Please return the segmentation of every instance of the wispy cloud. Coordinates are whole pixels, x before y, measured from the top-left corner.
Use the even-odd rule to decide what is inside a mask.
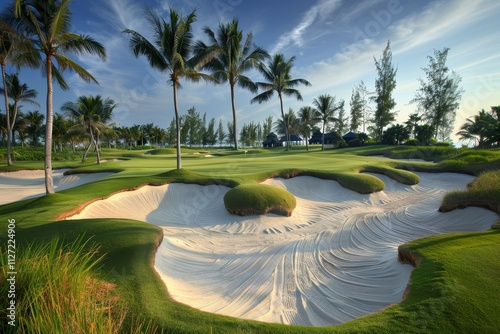
[[[342,0],[321,0],[308,10],[302,17],[300,23],[289,32],[281,36],[270,54],[272,54],[280,51],[291,44],[298,46],[302,46],[304,43],[304,36],[310,27],[319,22],[324,22],[332,12],[340,6]]]
[[[488,16],[492,13],[499,10],[500,3],[496,1],[486,0],[471,1],[465,0],[446,1],[445,2],[437,1],[430,4],[424,11],[410,15],[399,21],[389,27],[389,33],[392,35],[391,40],[397,41],[397,52],[402,53],[410,51],[424,44],[428,44],[432,42],[454,34],[474,22],[480,22],[484,16]]]

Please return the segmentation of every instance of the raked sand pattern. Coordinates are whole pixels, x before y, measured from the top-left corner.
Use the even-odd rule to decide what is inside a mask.
[[[14,172],[0,173],[0,205],[34,197],[45,195],[44,170],[23,170]],[[114,173],[101,173],[79,174],[63,175],[68,169],[57,169],[52,172],[55,191],[57,192],[84,184],[99,180]]]
[[[308,177],[298,177],[291,179],[270,179],[263,183],[285,188],[297,197],[297,207],[290,218],[275,215],[242,217],[230,215],[225,209],[222,198],[229,188],[214,185],[208,186],[173,184],[155,187],[145,186],[135,191],[121,193],[91,204],[72,219],[104,217],[128,218],[146,221],[161,226],[164,230],[164,239],[156,254],[155,266],[174,299],[204,311],[248,319],[287,324],[322,326],[342,323],[367,314],[379,311],[391,304],[400,302],[408,282],[412,267],[398,263],[397,248],[400,244],[424,236],[455,231],[475,231],[488,229],[497,218],[495,213],[479,208],[469,208],[441,214],[437,210],[444,194],[451,189],[463,189],[473,177],[457,174],[421,174],[421,183],[414,186],[404,185],[384,176],[378,175],[386,184],[385,191],[367,195],[361,195],[340,186],[337,182]]]

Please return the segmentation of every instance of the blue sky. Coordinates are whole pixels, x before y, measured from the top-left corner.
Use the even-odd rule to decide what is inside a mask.
[[[122,125],[154,123],[166,129],[173,116],[172,92],[165,75],[151,69],[144,58],[135,59],[128,45],[128,36],[120,32],[128,27],[149,36],[150,30],[143,14],[144,4],[166,16],[170,6],[186,14],[196,7],[198,19],[194,26],[195,38],[207,41],[201,29],[206,25],[215,30],[219,24],[237,17],[245,34],[252,31],[255,43],[270,53],[281,52],[287,57],[296,56],[292,77],[308,79],[313,86],[300,88],[304,101],[288,98],[284,100],[285,107],[298,111],[300,107],[311,104],[318,95],[328,93],[346,101],[347,113],[352,89],[363,80],[369,90],[374,91],[375,74],[374,57],[379,58],[388,40],[390,40],[394,64],[397,68],[397,86],[393,94],[396,101],[397,122],[405,122],[409,113],[416,111],[416,105],[408,105],[419,86],[417,78],[425,76],[422,68],[428,65],[427,55],[432,55],[434,49],[450,48],[447,65],[462,77],[462,86],[465,90],[455,124],[455,133],[464,120],[481,109],[500,104],[500,39],[499,30],[500,2],[496,0],[451,0],[441,1],[373,0],[350,1],[346,0],[289,1],[279,0],[186,0],[182,1],[88,0],[72,2],[73,31],[91,36],[106,46],[108,57],[107,63],[91,56],[81,56],[76,59],[95,76],[101,85],[86,84],[74,74],[66,73],[70,88],[66,93],[56,88],[54,94],[55,112],[65,101],[74,101],[79,95],[96,94],[113,98],[118,104],[114,121]],[[183,82],[183,88],[179,94],[179,106],[182,114],[193,106],[202,114],[222,120],[226,124],[231,118],[229,86]],[[239,129],[243,123],[262,120],[271,115],[276,120],[280,114],[278,97],[262,104],[249,104],[253,94],[248,91],[236,89],[236,103]],[[39,91],[40,110],[44,111],[45,84],[38,71],[33,72],[23,69],[20,74],[23,81]],[[248,74],[256,81],[262,80],[256,71]],[[33,110],[32,106],[26,105],[24,111]]]

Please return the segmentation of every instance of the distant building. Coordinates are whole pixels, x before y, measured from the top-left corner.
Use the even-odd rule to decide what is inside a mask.
[[[291,136],[290,134],[290,143],[296,145],[298,144],[299,146],[303,141],[303,139],[296,135],[292,134]],[[286,136],[284,136],[280,138],[280,142],[283,143],[287,142],[286,141]]]
[[[358,138],[358,134],[357,134],[353,132],[349,132],[343,136],[342,137],[346,143],[347,143],[352,140]]]
[[[324,138],[324,144],[327,145],[332,145],[337,146],[341,138],[339,134],[336,132],[331,132],[329,133],[325,133]],[[309,144],[322,144],[323,136],[322,132],[318,131],[317,130],[309,140]]]
[[[282,144],[278,138],[278,136],[273,132],[271,132],[271,133],[267,135],[266,140],[262,142],[262,146],[266,148],[273,147],[277,147],[282,146]]]

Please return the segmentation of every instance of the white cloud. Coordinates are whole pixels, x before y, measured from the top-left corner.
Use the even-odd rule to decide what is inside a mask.
[[[306,32],[313,24],[317,24],[319,19],[320,22],[324,22],[332,12],[340,6],[342,0],[320,0],[317,4],[310,8],[303,16],[299,24],[295,27],[290,32],[286,33],[280,37],[274,49],[269,53],[273,54],[282,50],[290,44],[293,44],[297,46],[302,46],[304,43],[303,37]]]

